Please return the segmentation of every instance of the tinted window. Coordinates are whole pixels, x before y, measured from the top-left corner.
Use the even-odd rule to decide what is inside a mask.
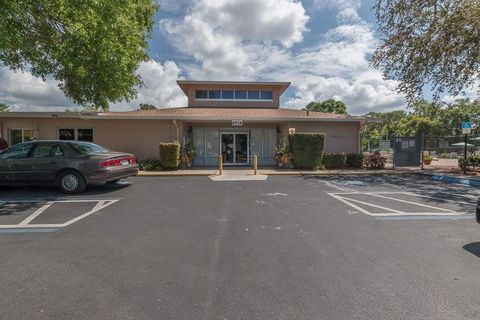
[[[93,129],[78,129],[78,139],[76,140],[82,141],[93,142]]]
[[[273,99],[273,95],[272,91],[261,91],[261,99],[264,100],[271,100]]]
[[[75,140],[75,129],[59,129],[59,140]]]
[[[248,91],[248,99],[259,100],[260,98],[260,96],[259,91]]]
[[[33,145],[32,143],[21,143],[23,144],[18,144],[10,148],[5,150],[1,153],[0,154],[0,159],[17,159],[26,158],[29,152]]]
[[[50,144],[52,143],[47,144],[39,143],[32,152],[31,157],[34,158],[54,157],[55,156],[63,156],[63,150],[60,145],[56,144]]]
[[[211,99],[220,99],[221,97],[221,91],[219,90],[209,90],[208,98]]]
[[[207,99],[208,97],[208,90],[196,90],[196,94],[195,95],[196,99]]]
[[[242,90],[237,90],[239,91],[235,91],[235,99],[247,99],[247,92]]]
[[[95,144],[87,142],[70,142],[69,145],[76,151],[83,154],[90,154],[105,153],[111,151],[107,149]]]
[[[232,90],[223,90],[222,93],[222,99],[233,99],[234,97],[234,91]]]

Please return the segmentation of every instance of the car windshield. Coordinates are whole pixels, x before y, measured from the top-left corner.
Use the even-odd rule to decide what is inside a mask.
[[[85,154],[96,154],[109,152],[110,150],[100,146],[93,143],[85,142],[80,142],[76,141],[78,142],[69,142],[69,145],[75,150],[80,153]]]

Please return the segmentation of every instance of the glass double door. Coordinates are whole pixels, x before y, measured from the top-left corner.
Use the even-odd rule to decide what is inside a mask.
[[[248,148],[249,146],[247,133],[221,133],[220,138],[220,148],[224,164],[231,165],[236,165],[234,164],[243,165],[247,165],[249,157],[249,152]]]

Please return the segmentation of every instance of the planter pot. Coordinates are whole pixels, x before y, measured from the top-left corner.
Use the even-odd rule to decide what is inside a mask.
[[[426,165],[430,165],[432,161],[433,160],[423,160],[423,163]]]
[[[288,168],[290,162],[290,158],[288,154],[277,155],[277,163],[279,168]]]

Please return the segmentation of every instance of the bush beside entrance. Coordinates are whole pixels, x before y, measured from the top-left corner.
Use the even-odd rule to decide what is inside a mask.
[[[293,157],[292,162],[295,169],[317,169],[322,168],[322,160],[325,141],[325,135],[320,133],[297,133],[288,136],[290,151]]]
[[[160,161],[161,165],[163,169],[168,170],[174,170],[178,169],[180,162],[180,144],[177,142],[173,142],[169,143],[159,143]]]

